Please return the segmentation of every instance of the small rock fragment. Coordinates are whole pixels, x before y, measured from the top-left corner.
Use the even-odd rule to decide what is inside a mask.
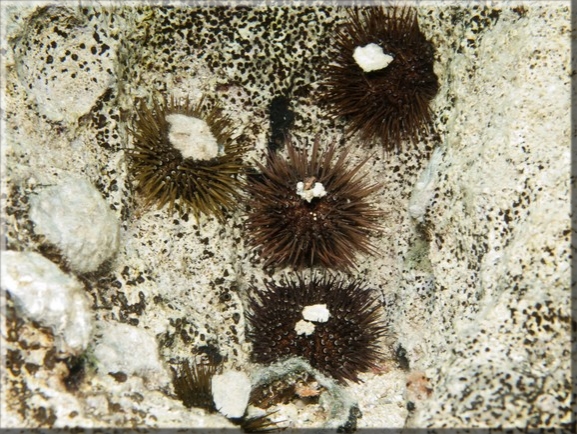
[[[80,273],[95,271],[104,261],[108,259],[117,251],[119,242],[119,224],[118,220],[98,191],[91,183],[84,179],[71,179],[59,185],[47,188],[31,198],[30,216],[35,225],[35,232],[45,236],[48,241],[59,248],[73,270]]]
[[[219,375],[215,375],[212,379],[212,388],[213,400],[220,413],[230,418],[239,418],[243,416],[247,407],[251,388],[251,381],[245,373],[237,371],[228,371]]]
[[[14,297],[16,305],[26,317],[44,326],[52,328],[57,339],[57,345],[61,351],[79,354],[86,348],[90,340],[92,329],[92,315],[90,309],[90,302],[81,283],[76,278],[62,272],[54,263],[38,253],[30,252],[2,251],[2,273],[3,279],[2,286]]]

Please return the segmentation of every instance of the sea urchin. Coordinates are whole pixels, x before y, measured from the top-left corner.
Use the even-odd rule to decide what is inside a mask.
[[[380,227],[378,220],[382,214],[368,198],[381,186],[372,184],[360,178],[360,171],[368,158],[351,169],[347,168],[348,151],[343,151],[337,158],[335,145],[331,145],[327,151],[321,154],[318,137],[314,143],[310,159],[307,150],[298,151],[289,141],[286,145],[288,160],[275,153],[268,153],[266,165],[256,163],[262,174],[250,177],[247,182],[250,209],[246,224],[249,237],[249,244],[258,249],[265,266],[290,266],[296,269],[315,266],[338,269],[346,269],[353,266],[357,252],[375,253],[368,237]]]
[[[438,91],[438,79],[433,70],[434,56],[434,47],[420,31],[415,11],[410,8],[384,7],[348,8],[350,20],[337,31],[335,44],[337,48],[334,59],[325,69],[326,76],[324,98],[333,114],[347,118],[347,133],[359,133],[362,140],[380,139],[386,151],[398,149],[404,140],[416,141],[423,129],[427,130],[431,120],[430,102]]]
[[[265,282],[265,289],[261,291],[252,286],[249,295],[249,304],[247,312],[248,328],[247,335],[253,346],[252,353],[253,362],[262,363],[271,363],[291,356],[304,358],[315,368],[341,382],[347,380],[359,382],[358,373],[367,371],[376,366],[383,356],[380,347],[380,339],[388,333],[382,317],[382,308],[376,298],[375,292],[368,289],[356,281],[347,282],[335,276],[323,277],[316,276],[306,283],[302,277],[283,286],[270,282]]]
[[[212,411],[216,411],[212,397],[211,384],[212,379],[218,371],[217,365],[213,363],[203,364],[198,364],[185,361],[178,370],[173,369],[173,386],[176,394],[187,408],[194,407],[204,408]]]
[[[138,184],[138,190],[144,197],[147,205],[156,201],[159,209],[166,205],[172,210],[177,202],[186,210],[191,210],[197,219],[200,213],[211,214],[222,220],[226,211],[238,203],[239,193],[242,182],[239,176],[245,172],[242,156],[245,151],[245,147],[233,139],[231,119],[221,116],[219,109],[214,108],[204,116],[203,100],[194,106],[189,99],[178,100],[172,97],[168,102],[154,100],[150,108],[144,102],[140,103],[136,120],[131,131],[134,136],[134,146],[129,151],[131,171]]]

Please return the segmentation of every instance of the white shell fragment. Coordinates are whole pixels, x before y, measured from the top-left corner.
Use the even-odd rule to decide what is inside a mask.
[[[382,48],[378,45],[374,43],[370,43],[363,47],[360,46],[355,48],[353,55],[355,62],[366,72],[374,71],[386,68],[394,59],[391,55],[384,53]]]
[[[57,338],[57,346],[63,351],[75,353],[79,353],[86,349],[91,337],[93,322],[89,299],[85,292],[82,284],[74,277],[66,274],[52,262],[37,252],[29,252],[3,251],[1,257],[3,281],[2,285],[14,298],[16,305],[26,317],[46,327],[50,327]]]
[[[327,322],[330,316],[330,311],[327,309],[326,304],[317,304],[315,305],[310,305],[305,307],[302,312],[303,317],[305,320],[317,322]]]
[[[168,137],[171,144],[181,152],[184,158],[192,158],[198,160],[208,160],[214,158],[218,155],[219,147],[216,139],[211,132],[207,123],[201,119],[181,114],[172,114],[165,117],[170,126]]]
[[[251,387],[250,379],[244,372],[234,371],[227,371],[222,374],[213,376],[211,385],[214,404],[220,413],[229,418],[239,418],[243,416],[248,404]]]
[[[303,320],[299,320],[295,325],[295,330],[297,334],[298,335],[299,335],[303,334],[307,336],[311,335],[314,331],[315,329],[315,325],[311,322]]]
[[[312,189],[304,189],[304,182],[297,182],[297,188],[296,192],[300,197],[308,202],[312,202],[312,199],[322,197],[326,195],[327,193],[322,183],[316,182]]]

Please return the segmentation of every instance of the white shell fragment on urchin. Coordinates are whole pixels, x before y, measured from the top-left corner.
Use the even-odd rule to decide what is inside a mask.
[[[317,304],[313,305],[310,305],[303,308],[302,314],[304,319],[309,321],[318,322],[327,322],[330,316],[330,312],[327,308],[327,304]]]
[[[167,121],[170,125],[168,137],[171,144],[182,153],[183,158],[191,158],[197,160],[209,160],[218,156],[219,146],[217,140],[212,133],[209,126],[204,120],[194,117],[181,114],[171,114],[165,117]]]
[[[17,308],[29,319],[37,322],[41,325],[52,329],[56,338],[57,347],[63,352],[79,353],[86,349],[91,337],[93,320],[90,308],[90,302],[81,283],[74,277],[66,274],[57,266],[39,253],[29,252],[3,251],[2,256],[2,286],[13,296]]]
[[[67,260],[72,270],[82,273],[94,271],[106,260],[117,252],[119,241],[119,224],[118,220],[98,191],[91,183],[84,179],[71,179],[61,184],[46,188],[36,195],[32,196],[30,202],[30,218],[35,223],[34,231],[46,237],[47,241],[58,247]]]
[[[296,192],[300,197],[310,203],[314,198],[324,197],[327,193],[322,183],[316,182],[313,187],[314,188],[306,189],[304,188],[305,186],[304,182],[297,182],[297,188]]]
[[[374,43],[370,43],[365,46],[360,46],[355,48],[353,55],[355,61],[364,72],[369,72],[384,69],[394,60],[394,57],[388,54],[384,53],[382,48],[378,45]]]
[[[315,325],[311,322],[303,320],[299,320],[295,325],[295,330],[297,334],[298,335],[299,335],[303,334],[307,336],[311,335],[314,331],[315,329]]]
[[[213,400],[216,407],[220,413],[229,418],[239,418],[243,416],[247,407],[251,390],[251,383],[249,378],[244,372],[236,371],[227,371],[222,374],[213,376],[211,385]]]
[[[312,322],[327,322],[330,317],[330,312],[327,308],[326,304],[317,304],[315,305],[310,305],[303,307],[302,314],[304,319],[298,321],[295,325],[295,330],[298,336],[302,334],[308,336],[315,332],[315,324]]]

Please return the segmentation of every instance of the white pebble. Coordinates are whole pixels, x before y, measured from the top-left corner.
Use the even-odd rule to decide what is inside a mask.
[[[297,332],[297,336],[303,334],[307,336],[311,335],[314,331],[315,329],[315,325],[311,322],[303,320],[299,320],[295,325],[295,331]]]
[[[215,375],[212,379],[212,390],[213,400],[218,411],[225,416],[231,418],[239,418],[243,416],[247,407],[251,390],[251,385],[249,377],[243,372],[235,371],[228,371],[219,375]]]
[[[44,235],[48,241],[59,248],[73,270],[81,273],[95,271],[103,262],[111,257],[118,249],[119,239],[119,224],[118,220],[96,188],[85,179],[73,179],[56,186],[46,188],[36,195],[31,197],[30,216],[35,225],[34,231],[39,234]]]
[[[2,271],[3,281],[2,285],[14,297],[16,305],[26,317],[52,329],[57,339],[56,344],[61,351],[75,353],[80,353],[86,348],[90,340],[92,331],[92,315],[90,309],[90,302],[81,283],[74,277],[66,274],[48,259],[36,252],[26,252],[2,251]]]
[[[305,307],[302,312],[303,317],[305,320],[317,322],[327,322],[330,316],[330,312],[327,308],[326,304],[318,304],[314,305],[310,305]]]
[[[170,114],[166,118],[170,125],[168,138],[171,144],[181,152],[184,158],[190,158],[198,160],[208,160],[214,158],[218,155],[219,147],[216,139],[213,135],[207,123],[201,119],[181,114]]]
[[[369,72],[386,68],[394,59],[391,55],[384,53],[382,47],[374,43],[370,43],[363,47],[360,46],[355,48],[353,55],[355,61],[365,72]]]

